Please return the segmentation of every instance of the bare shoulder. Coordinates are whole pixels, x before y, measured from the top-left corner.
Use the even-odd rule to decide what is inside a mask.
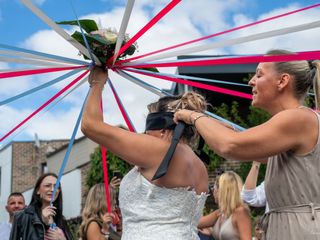
[[[87,235],[90,236],[90,235],[100,233],[100,225],[95,221],[91,221],[88,226],[87,229]]]
[[[288,123],[286,124],[297,124],[304,123],[307,121],[315,121],[317,118],[316,114],[311,110],[306,108],[297,108],[295,109],[290,109],[282,111],[273,116],[271,119],[272,120]]]
[[[234,212],[233,214],[238,217],[248,216],[250,215],[250,211],[248,207],[246,205],[242,205],[238,207],[237,207]]]

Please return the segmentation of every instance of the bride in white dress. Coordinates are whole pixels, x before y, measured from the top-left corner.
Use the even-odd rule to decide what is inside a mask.
[[[181,138],[175,149],[168,168],[165,174],[156,180],[152,180],[171,144],[174,131],[176,125],[173,121],[173,111],[180,109],[188,109],[203,112],[206,108],[206,102],[201,95],[194,93],[188,93],[178,97],[163,97],[158,102],[148,105],[149,113],[146,125],[146,134],[133,133],[117,127],[104,123],[100,107],[103,89],[108,73],[99,68],[94,68],[91,73],[89,79],[91,90],[82,120],[82,131],[87,137],[100,144],[104,145],[107,149],[126,161],[135,166],[122,180],[119,197],[123,220],[123,231],[122,240],[198,240],[197,227],[206,199],[208,188],[208,178],[207,171],[203,163],[195,154],[190,146],[194,146],[198,138],[194,126],[186,125]],[[197,120],[190,116],[193,122]]]

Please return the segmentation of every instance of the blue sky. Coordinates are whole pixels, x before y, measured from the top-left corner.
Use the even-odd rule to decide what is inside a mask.
[[[179,43],[247,23],[317,3],[317,1],[307,0],[292,1],[286,0],[270,0],[266,1],[256,0],[184,0],[151,30],[138,40],[139,52],[142,53]],[[0,43],[81,59],[78,55],[78,51],[68,44],[22,4],[17,0],[0,0],[0,28],[1,34]],[[41,139],[69,138],[70,134],[88,87],[86,84],[73,93],[47,113],[35,120],[21,133],[13,140],[28,140],[33,138],[33,135],[36,131]],[[272,48],[284,48],[295,51],[318,50],[319,30],[311,30],[302,33],[234,46],[228,48],[211,50],[200,54],[216,54],[235,53],[240,54],[261,53]],[[114,27],[119,29],[126,1],[118,0],[71,0],[79,18],[92,18],[102,23],[102,27]],[[0,137],[11,129],[41,104],[71,80],[66,80],[65,82],[6,106],[0,106]],[[146,107],[149,102],[158,99],[155,95],[130,84],[125,80],[115,75],[111,75],[128,112],[139,131],[143,131]],[[131,37],[142,27],[161,9],[167,4],[170,0],[136,0],[136,1],[127,31]],[[292,26],[320,19],[320,9],[315,9],[298,15],[231,34],[230,37],[237,37],[270,30],[281,27]],[[0,101],[15,93],[19,93],[52,79],[55,76],[51,74],[32,77],[6,79],[0,80]],[[75,19],[69,0],[38,0],[33,2],[54,21],[71,20]],[[107,122],[118,124],[123,122],[109,90],[106,89],[105,97],[106,105],[105,117]],[[170,88],[171,84],[148,78],[148,82],[164,88]],[[14,68],[13,64],[0,63],[0,69]],[[173,72],[176,69],[165,69],[162,71]],[[229,38],[229,36],[222,36],[220,40]],[[71,33],[75,29],[65,28]]]

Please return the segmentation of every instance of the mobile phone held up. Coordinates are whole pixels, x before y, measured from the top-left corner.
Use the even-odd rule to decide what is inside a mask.
[[[113,172],[113,177],[117,177],[115,178],[121,179],[122,177],[122,175],[120,171],[116,170],[114,171]]]

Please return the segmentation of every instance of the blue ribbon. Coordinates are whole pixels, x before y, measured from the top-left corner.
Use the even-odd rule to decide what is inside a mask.
[[[78,21],[78,17],[75,10],[72,0],[70,0],[71,7],[73,11],[74,15],[75,13],[76,20],[80,29],[84,42],[89,53],[91,59],[93,63],[94,66],[95,64],[94,58],[92,52],[88,43],[85,35],[82,28],[79,19]]]
[[[68,161],[71,151],[76,135],[77,132],[80,124],[82,115],[83,113],[84,107],[86,103],[90,90],[89,90],[86,97],[80,112],[75,126],[69,143],[66,153],[59,171],[58,176],[53,193],[51,198],[50,205],[52,205],[54,197],[60,184],[61,179],[66,165]],[[51,226],[49,227],[54,228],[55,226],[55,224],[51,224]]]

